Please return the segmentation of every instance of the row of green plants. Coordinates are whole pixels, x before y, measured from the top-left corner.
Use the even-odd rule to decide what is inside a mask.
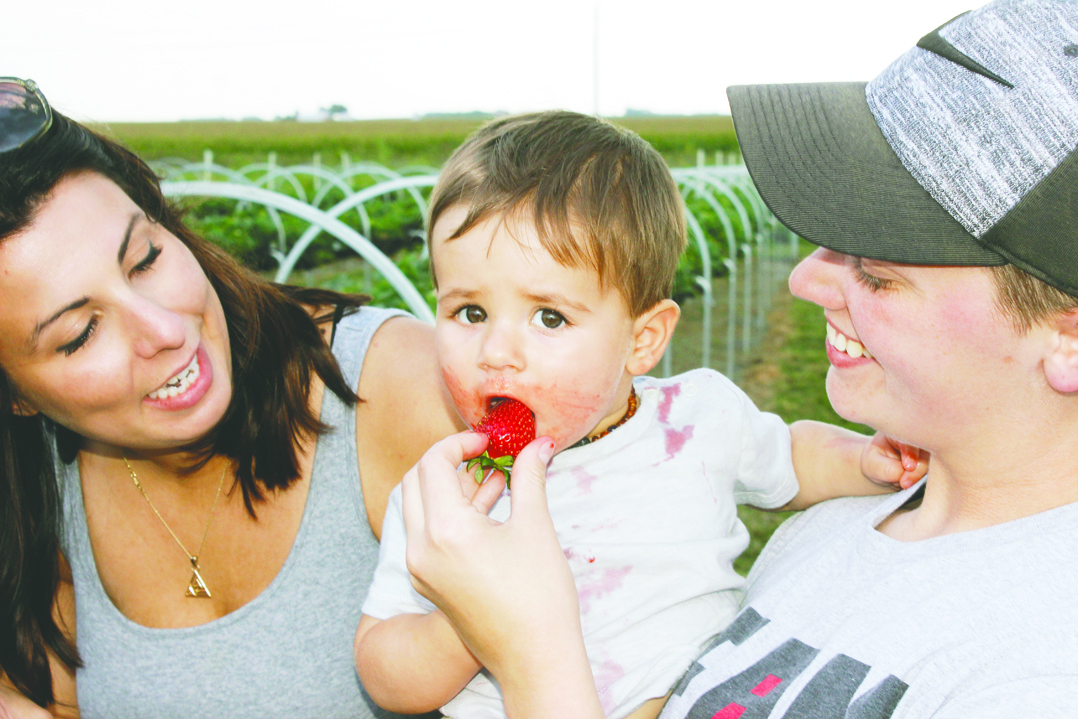
[[[187,200],[187,218],[193,229],[220,245],[248,266],[269,276],[273,275],[279,265],[273,250],[283,251],[307,229],[307,222],[284,213],[279,215],[286,233],[286,246],[281,249],[278,229],[266,208],[225,199],[209,198]],[[400,192],[371,200],[364,204],[370,223],[370,241],[397,265],[425,297],[433,304],[433,292],[427,270],[423,217],[414,200],[406,193]],[[322,234],[305,252],[296,267],[295,277],[289,280],[307,284],[330,282],[337,290],[370,293],[379,304],[401,306],[401,302],[388,282],[357,264],[354,269],[333,274],[331,281],[311,271],[321,266],[337,264],[354,257],[353,251],[328,234]],[[728,272],[723,260],[729,255],[726,232],[714,209],[699,197],[690,194],[686,204],[702,227],[709,247],[713,277],[722,277]],[[674,298],[680,302],[701,292],[696,278],[703,275],[703,261],[695,243],[690,241],[688,251],[684,254],[675,279]],[[748,228],[742,227],[740,219],[727,197],[719,197],[718,202],[726,212],[736,235],[734,243],[738,246],[753,239],[757,218],[751,215]],[[340,220],[362,233],[358,214],[352,209],[340,216]],[[321,205],[325,210],[345,197],[339,190],[332,190]],[[370,178],[356,177],[356,189],[373,182]],[[314,186],[305,188],[309,196],[314,194]],[[288,192],[289,188],[283,185],[278,190]]]
[[[269,277],[273,277],[279,265],[278,257],[309,227],[306,221],[282,212],[279,217],[287,238],[285,247],[281,249],[278,227],[265,207],[217,198],[186,200],[186,220],[194,231],[216,243],[249,267]],[[427,268],[422,215],[414,200],[402,191],[363,203],[370,225],[369,240],[398,267],[433,307],[434,296]],[[298,284],[319,285],[345,292],[370,294],[378,305],[405,308],[402,301],[386,280],[354,260],[355,252],[330,235],[322,233],[301,256],[289,281]],[[356,211],[349,211],[337,218],[359,232],[364,233]],[[344,198],[343,193],[335,190],[327,194],[321,209],[328,209]],[[356,178],[356,190],[364,186],[363,178]],[[335,268],[330,272],[316,272],[319,267]],[[305,187],[309,197],[313,194],[314,187]],[[282,186],[277,190],[288,193],[289,188]]]
[[[694,216],[703,230],[709,251],[712,277],[725,277],[729,272],[723,260],[730,257],[730,242],[725,228],[714,208],[699,196],[691,195],[686,200],[686,207]],[[700,293],[695,279],[704,273],[703,259],[690,235],[689,248],[682,256],[675,279],[674,298],[678,302]],[[745,201],[745,210],[748,215],[748,227],[743,226],[739,215],[728,198],[720,196],[716,198],[734,231],[733,243],[738,249],[745,244],[753,244],[760,221],[749,204]],[[743,254],[738,250],[736,260]]]

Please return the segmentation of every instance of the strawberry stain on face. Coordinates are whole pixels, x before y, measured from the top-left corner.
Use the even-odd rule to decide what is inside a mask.
[[[465,385],[448,367],[442,366],[442,372],[443,380],[462,420],[470,427],[474,427],[486,412],[484,397],[477,391],[466,389]]]
[[[563,450],[591,432],[610,410],[610,397],[616,393],[616,387],[600,393],[591,388],[579,389],[564,382],[556,381],[548,385],[533,384],[504,376],[485,377],[480,385],[474,385],[464,380],[448,366],[443,365],[441,369],[444,383],[462,420],[473,429],[488,413],[495,398],[511,398],[523,403],[532,410],[535,420],[536,436],[547,436],[554,440],[557,453]]]
[[[615,410],[612,405],[618,393],[617,380],[600,383],[593,377],[585,381],[571,381],[559,378],[548,383],[509,379],[500,376],[487,378],[480,390],[488,396],[507,396],[515,398],[527,405],[534,412],[537,436],[547,436],[554,440],[557,453],[570,446],[591,432]]]

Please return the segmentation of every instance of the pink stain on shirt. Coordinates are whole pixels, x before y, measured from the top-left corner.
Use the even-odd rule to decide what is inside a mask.
[[[684,447],[687,441],[693,437],[694,425],[688,425],[680,430],[676,430],[669,428],[665,430],[665,447],[667,454],[667,460],[671,459],[677,455]]]
[[[620,588],[625,577],[632,569],[632,567],[624,567],[616,569],[604,569],[593,581],[588,581],[591,577],[583,578],[586,583],[578,588],[579,601],[582,614],[586,615],[590,612],[592,602]]]
[[[572,475],[576,481],[578,490],[582,494],[590,494],[592,491],[592,483],[598,478],[582,467],[575,467],[572,471]]]
[[[612,693],[612,686],[626,674],[622,666],[607,658],[599,667],[594,670],[594,679],[604,713],[609,714],[617,707],[617,699]]]
[[[673,384],[673,385],[662,387],[661,390],[662,397],[660,401],[658,410],[659,414],[659,421],[662,423],[667,423],[673,401],[680,393],[681,384]]]

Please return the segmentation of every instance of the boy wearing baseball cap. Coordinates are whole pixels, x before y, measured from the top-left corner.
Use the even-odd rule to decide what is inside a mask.
[[[745,159],[765,201],[783,222],[820,247],[790,276],[793,292],[824,307],[828,360],[827,394],[839,413],[933,454],[927,479],[896,496],[825,501],[782,526],[754,565],[742,610],[673,688],[662,719],[1073,717],[1078,705],[1078,627],[1073,610],[1078,589],[1078,47],[1078,3],[1073,0],[1000,0],[944,24],[870,83],[730,88],[732,113]],[[514,464],[512,514],[496,527],[467,503],[423,503],[411,518],[409,558],[417,585],[445,612],[473,652],[497,679],[514,718],[602,717],[579,632],[571,578],[552,534],[539,452],[529,445]],[[445,442],[440,457],[427,456],[404,480],[417,491],[446,494],[455,487],[460,452]],[[848,352],[851,339],[870,353]]]
[[[927,480],[895,497],[825,502],[782,527],[755,565],[741,615],[716,639],[674,691],[663,717],[1074,717],[1078,700],[1078,629],[1073,610],[1078,587],[1078,135],[1078,4],[1072,0],[1000,0],[943,24],[869,83],[733,87],[728,90],[739,141],[752,177],[771,210],[788,226],[820,247],[790,277],[794,293],[823,307],[827,326],[829,399],[840,414],[932,452],[932,466]],[[854,358],[839,348],[853,339],[873,355]]]

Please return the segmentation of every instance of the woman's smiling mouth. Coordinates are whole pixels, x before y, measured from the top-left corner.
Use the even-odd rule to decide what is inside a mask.
[[[145,396],[144,400],[157,408],[171,411],[188,409],[200,403],[212,385],[214,373],[212,365],[204,347],[200,344],[195,356],[187,366],[171,378],[162,386]]]
[[[184,393],[198,379],[200,372],[198,358],[198,353],[196,352],[188,366],[166,382],[163,386],[147,395],[150,399],[159,400],[177,396]]]

